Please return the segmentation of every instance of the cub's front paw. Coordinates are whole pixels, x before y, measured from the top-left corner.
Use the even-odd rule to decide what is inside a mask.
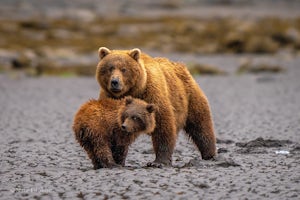
[[[116,168],[121,168],[122,166],[118,164],[114,163],[100,163],[102,164],[98,163],[94,165],[94,168],[95,170],[103,168],[111,168],[109,169]]]
[[[156,161],[147,163],[147,167],[158,168],[164,168],[162,167],[171,166],[160,162],[154,162]]]
[[[147,162],[147,167],[158,168],[162,168],[163,166],[163,164],[162,163],[150,162],[148,164]]]

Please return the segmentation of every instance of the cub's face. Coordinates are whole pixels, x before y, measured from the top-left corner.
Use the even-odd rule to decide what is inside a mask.
[[[140,133],[147,133],[149,134],[154,131],[155,125],[155,114],[156,106],[153,104],[149,104],[144,101],[138,99],[134,99],[130,97],[126,97],[125,102],[126,100],[125,106],[120,110],[119,117],[119,125],[123,131],[124,131],[131,134],[135,133],[139,134]]]
[[[99,50],[99,56],[101,60],[100,61],[97,67],[96,73],[96,77],[102,89],[106,91],[112,97],[116,98],[120,98],[130,92],[132,88],[136,87],[136,85],[143,72],[141,71],[141,67],[138,61],[141,52],[137,48],[130,51],[112,51],[102,46]]]

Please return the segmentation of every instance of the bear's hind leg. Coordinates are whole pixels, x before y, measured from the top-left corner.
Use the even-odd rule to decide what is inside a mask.
[[[206,159],[205,160],[213,158],[216,154],[216,140],[214,132],[213,123],[211,113],[209,106],[208,101],[204,95],[204,94],[200,95],[195,92],[191,97],[189,107],[188,117],[186,123],[185,128],[184,128],[189,137],[193,140],[194,143],[198,148],[201,153],[202,159]]]
[[[84,149],[86,152],[88,156],[91,160],[93,165],[93,168],[96,169],[103,168],[103,167],[100,160],[97,157],[94,151],[94,144],[95,143],[91,142],[91,139],[87,137],[84,137],[86,131],[87,130],[82,128],[81,130],[80,128],[80,133],[78,132],[74,132],[78,135],[75,136],[78,136],[77,139],[80,144]]]

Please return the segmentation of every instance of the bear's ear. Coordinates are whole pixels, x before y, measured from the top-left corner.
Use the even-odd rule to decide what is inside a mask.
[[[130,50],[129,54],[134,60],[138,61],[140,57],[141,53],[141,50],[137,48],[133,48],[135,49]]]
[[[125,96],[125,104],[128,105],[132,103],[133,102],[133,98],[131,96],[127,96],[126,98]]]
[[[150,113],[155,112],[157,108],[156,107],[154,104],[148,104],[146,107],[147,111]]]
[[[107,48],[105,47],[100,47],[98,51],[99,55],[99,58],[102,59],[103,58],[110,53],[112,52]]]

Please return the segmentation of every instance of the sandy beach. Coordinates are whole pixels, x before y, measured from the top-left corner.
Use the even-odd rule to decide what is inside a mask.
[[[300,164],[299,127],[300,116],[297,111],[300,107],[300,83],[298,79],[300,72],[299,64],[300,58],[296,57],[284,62],[287,72],[279,74],[239,75],[232,74],[227,76],[212,77],[208,76],[194,77],[206,93],[211,103],[218,142],[219,155],[215,161],[205,161],[200,159],[200,154],[183,133],[180,133],[173,158],[173,167],[160,169],[148,168],[144,166],[154,158],[150,137],[142,136],[131,146],[125,168],[93,170],[91,163],[84,152],[75,140],[71,129],[73,117],[80,105],[88,99],[97,97],[99,87],[93,78],[69,77],[71,78],[51,77],[32,78],[22,77],[16,80],[4,75],[0,75],[1,107],[0,122],[1,140],[1,199],[43,199],[74,198],[91,199],[95,198],[106,199],[240,199],[299,199]],[[218,58],[208,57],[206,61],[214,61],[219,60],[223,63],[234,63],[237,59],[224,57]]]
[[[200,153],[183,132],[179,134],[173,158],[173,167],[149,168],[145,164],[155,159],[150,136],[142,135],[130,146],[125,168],[104,169],[94,170],[91,162],[84,151],[75,140],[72,130],[73,117],[80,105],[89,99],[98,97],[99,87],[94,77],[69,75],[51,76],[45,74],[33,75],[21,69],[0,70],[0,199],[165,199],[300,199],[300,59],[298,46],[294,45],[292,50],[288,49],[278,50],[274,53],[254,54],[238,54],[226,53],[211,54],[165,51],[160,52],[142,46],[138,47],[153,56],[163,56],[175,61],[185,62],[188,66],[192,63],[203,63],[215,66],[227,73],[215,76],[203,75],[194,75],[195,79],[207,95],[211,106],[217,140],[218,156],[213,160],[206,161],[201,159]],[[83,5],[82,1],[75,1],[73,6],[66,1],[47,1],[47,6],[38,1],[14,1],[2,1],[0,18],[8,25],[11,21],[40,16],[50,18],[70,17],[75,20],[79,18],[89,21],[96,15],[103,16],[108,10],[115,16],[138,16],[144,12],[144,16],[161,15],[174,15],[178,12],[185,16],[193,15],[202,18],[210,14],[212,18],[228,16],[230,13],[240,18],[259,17],[275,15],[284,18],[292,18],[299,15],[299,4],[295,1],[285,9],[280,9],[281,4],[277,4],[272,13],[267,4],[252,12],[256,4],[241,7],[215,7],[201,8],[203,12],[198,11],[191,0],[188,5],[174,4],[166,4],[157,8],[158,4],[148,1],[144,4],[133,4],[137,1],[125,1],[140,9],[132,9],[124,3],[106,7],[96,6],[96,1],[90,0]],[[280,72],[238,73],[239,68],[244,61],[280,66]],[[11,67],[19,66],[10,50],[1,47],[0,56],[0,67],[13,63]],[[67,62],[72,64],[78,61],[76,52],[65,58],[71,53],[63,51],[64,55],[59,58],[61,63]],[[92,73],[97,61],[97,48],[94,54],[85,57]],[[14,26],[4,27],[6,31],[13,30]],[[4,39],[0,39],[0,44],[6,44]],[[55,59],[58,54],[52,54],[51,59]],[[23,28],[25,36],[29,32]],[[40,55],[38,48],[35,55]],[[149,12],[149,5],[153,12]],[[178,6],[183,9],[172,8]]]

